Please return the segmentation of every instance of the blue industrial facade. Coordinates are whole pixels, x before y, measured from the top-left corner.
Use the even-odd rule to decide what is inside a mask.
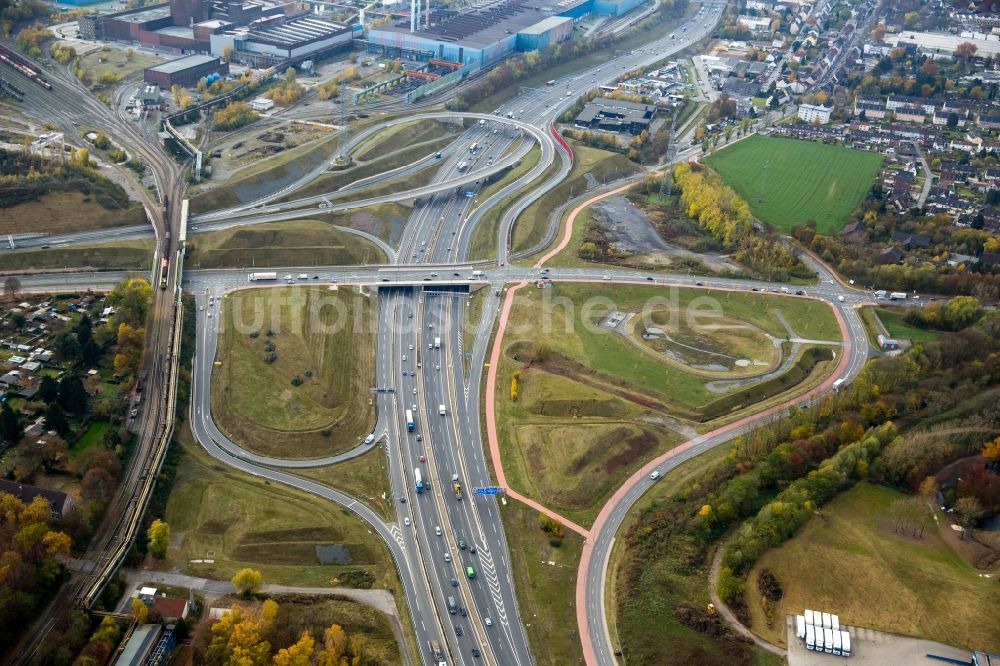
[[[593,13],[620,17],[646,0],[564,0],[546,4],[544,9],[555,13],[530,25],[513,25],[503,32],[485,26],[482,32],[458,36],[448,34],[446,22],[442,28],[419,29],[409,33],[408,26],[401,24],[369,29],[368,45],[392,57],[416,53],[433,54],[431,58],[467,64],[476,63],[481,67],[489,67],[517,52],[540,50],[571,37],[573,22],[558,20],[562,18],[577,20]]]

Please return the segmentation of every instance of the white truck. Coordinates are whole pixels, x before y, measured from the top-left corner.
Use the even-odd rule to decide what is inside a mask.
[[[268,281],[277,280],[277,272],[253,272],[249,274],[249,281]]]
[[[800,615],[796,615],[795,619],[796,623],[796,638],[805,638],[806,630],[806,625],[804,616]]]
[[[907,298],[907,294],[904,292],[893,292],[889,294],[889,300],[895,301],[896,300],[904,300]]]
[[[838,615],[834,614],[831,614],[831,628],[836,632],[840,631],[840,624]]]
[[[813,625],[817,624],[814,618],[814,611],[809,609],[804,610],[804,617],[806,625]]]
[[[821,616],[822,620],[821,626],[825,629],[832,629],[832,619],[830,614],[824,611]]]
[[[842,656],[842,640],[840,631],[831,631],[832,635],[832,653],[837,656]]]
[[[806,646],[808,650],[816,650],[816,627],[812,624],[807,624],[805,630],[805,636]]]
[[[846,631],[842,630],[840,631],[841,637],[841,656],[846,657],[851,657],[851,641],[849,633]]]
[[[434,342],[434,348],[440,349],[441,347],[441,341],[440,337],[435,337]]]
[[[832,629],[828,628],[822,628],[823,636],[823,651],[826,653],[833,654],[833,633]]]
[[[446,415],[446,407],[444,404],[440,404],[439,407],[439,415]]]
[[[835,393],[841,390],[845,383],[845,379],[841,378],[834,381],[832,387]]]

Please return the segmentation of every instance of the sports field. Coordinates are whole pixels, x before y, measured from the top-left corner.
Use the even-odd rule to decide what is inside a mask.
[[[879,154],[814,142],[755,135],[722,149],[705,160],[732,187],[748,202],[755,216],[781,231],[788,231],[795,225],[814,219],[820,232],[826,234],[838,231],[871,186],[882,161]]]

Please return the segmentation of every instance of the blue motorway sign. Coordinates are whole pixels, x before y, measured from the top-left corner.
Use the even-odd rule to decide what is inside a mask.
[[[479,487],[474,490],[475,494],[480,495],[494,495],[499,493],[503,490],[498,487]]]

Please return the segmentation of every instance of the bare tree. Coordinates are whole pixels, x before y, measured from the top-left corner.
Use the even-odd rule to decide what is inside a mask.
[[[955,506],[956,513],[959,519],[959,523],[964,529],[962,533],[962,539],[965,539],[967,534],[984,513],[984,509],[977,498],[973,496],[966,496],[958,499]]]
[[[14,276],[7,276],[4,281],[4,290],[10,300],[16,299],[17,295],[21,288],[21,283],[18,277]]]

